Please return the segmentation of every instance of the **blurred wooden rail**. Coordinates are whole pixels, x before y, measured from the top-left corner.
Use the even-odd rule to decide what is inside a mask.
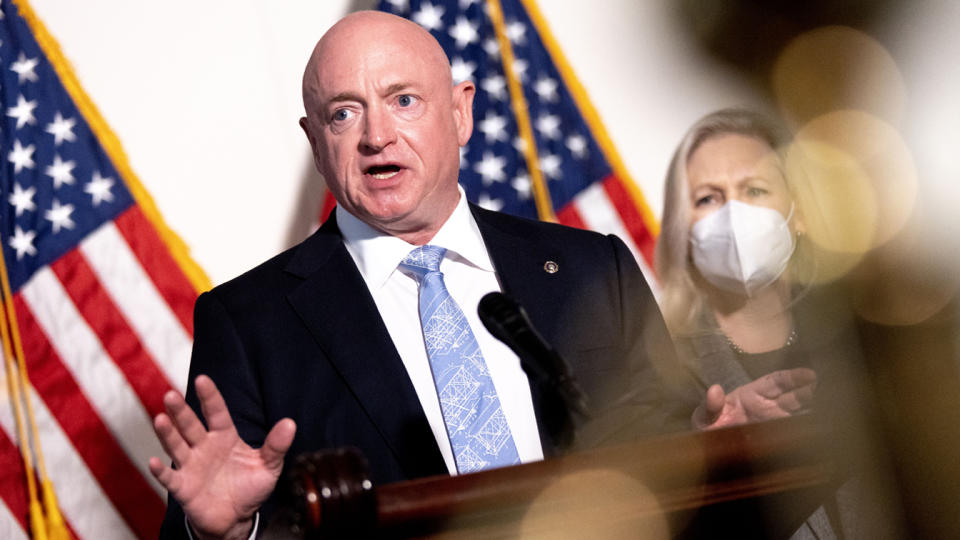
[[[776,508],[789,523],[816,507],[819,495],[829,488],[835,472],[826,447],[826,429],[812,416],[804,416],[707,432],[679,434],[572,454],[561,458],[468,475],[433,477],[375,487],[365,481],[363,468],[356,455],[342,452],[318,454],[318,459],[301,457],[297,466],[300,485],[293,537],[424,537],[460,538],[517,536],[521,530],[542,533],[561,532],[572,523],[584,523],[591,527],[613,527],[622,530],[653,525],[667,527],[671,536],[693,536],[717,526],[716,520],[750,516],[753,507]],[[701,512],[712,507],[723,512]]]

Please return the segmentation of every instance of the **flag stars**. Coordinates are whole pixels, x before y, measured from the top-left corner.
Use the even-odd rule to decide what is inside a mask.
[[[418,24],[428,30],[433,31],[440,29],[443,25],[442,21],[442,17],[445,10],[440,6],[435,6],[429,2],[425,2],[417,12],[412,15],[412,19]]]
[[[490,96],[500,101],[504,101],[507,97],[506,90],[506,82],[504,77],[499,75],[495,75],[484,79],[481,83],[481,88]]]
[[[509,137],[505,129],[508,124],[506,117],[498,115],[489,109],[485,118],[478,125],[478,129],[484,133],[485,139],[487,144],[491,144],[497,141],[507,141]]]
[[[553,103],[558,101],[559,96],[557,91],[558,87],[558,84],[556,80],[548,77],[538,79],[533,86],[535,92],[542,100]]]
[[[47,124],[45,131],[50,134],[54,135],[54,142],[55,146],[59,146],[63,141],[74,142],[76,137],[72,130],[76,123],[75,118],[64,119],[61,113],[57,112],[52,123]]]
[[[460,146],[459,149],[459,161],[461,170],[466,168],[469,163],[467,159],[468,147],[466,146]]]
[[[59,233],[63,229],[73,229],[76,225],[70,217],[75,207],[71,204],[62,205],[57,199],[53,199],[51,208],[45,212],[44,217],[51,222],[54,234]]]
[[[515,77],[521,82],[525,82],[527,77],[526,72],[530,64],[526,60],[519,58],[515,57],[512,66],[512,70]]]
[[[20,226],[16,226],[14,234],[8,241],[10,247],[16,251],[17,256],[17,260],[21,260],[25,254],[35,256],[37,251],[33,244],[36,235],[36,231],[23,231]]]
[[[515,20],[507,23],[506,28],[506,34],[510,42],[514,45],[522,45],[526,43],[526,27],[523,22]]]
[[[36,187],[30,186],[25,191],[19,183],[15,183],[13,193],[10,194],[8,198],[9,203],[15,207],[15,215],[18,217],[22,215],[24,211],[34,211],[36,208],[33,198],[36,193]]]
[[[25,54],[21,51],[17,61],[12,63],[10,69],[18,74],[18,83],[23,84],[25,80],[31,82],[35,82],[39,79],[34,70],[39,63],[38,58],[27,58]]]
[[[495,58],[499,56],[500,52],[500,47],[499,43],[496,38],[491,37],[484,40],[482,46],[486,54],[490,56]]]
[[[560,139],[561,135],[560,127],[561,123],[560,117],[556,115],[540,115],[535,122],[535,128],[545,137],[552,140]]]
[[[23,168],[33,169],[35,164],[32,157],[35,150],[35,145],[31,144],[24,148],[18,139],[14,141],[14,147],[8,155],[8,161],[14,164],[14,174],[19,173]]]
[[[562,171],[561,167],[562,163],[562,159],[560,156],[552,154],[545,154],[540,156],[539,164],[541,169],[544,174],[551,179],[559,179],[562,175]]]
[[[531,195],[532,183],[529,176],[526,172],[522,172],[511,181],[511,186],[517,193],[518,198],[522,200],[529,199]]]
[[[8,108],[7,116],[17,118],[16,129],[21,129],[24,125],[28,124],[32,125],[36,123],[36,119],[33,114],[34,109],[38,106],[37,100],[27,101],[22,94],[20,94],[16,105]]]
[[[501,210],[505,203],[500,199],[494,199],[490,197],[487,193],[481,193],[478,198],[477,204],[483,208],[493,211],[497,211]]]
[[[451,74],[454,84],[458,84],[463,81],[472,80],[474,72],[476,68],[476,64],[472,62],[468,62],[458,56],[453,59],[451,63]]]
[[[100,175],[99,171],[95,171],[91,181],[85,185],[84,190],[86,193],[91,195],[93,205],[98,206],[102,201],[113,202],[113,195],[110,190],[114,184],[113,178],[105,178]]]
[[[506,163],[506,159],[502,157],[497,156],[490,152],[484,152],[482,160],[474,165],[474,170],[481,175],[483,184],[487,186],[495,182],[503,182],[506,177],[504,170]]]
[[[54,189],[58,189],[64,184],[73,184],[75,179],[71,173],[76,164],[73,160],[64,162],[59,155],[55,155],[53,164],[46,168],[45,173],[53,179],[54,185]]]
[[[404,12],[409,9],[409,4],[408,0],[386,0],[392,6],[394,11],[398,13]]]
[[[449,31],[450,36],[455,40],[458,49],[463,49],[469,44],[477,42],[479,38],[477,26],[469,21],[466,17],[458,16],[454,25]]]
[[[527,147],[527,142],[523,137],[518,135],[518,136],[514,138],[513,142],[513,146],[516,151],[520,154],[525,154]]]
[[[575,134],[568,137],[565,142],[566,146],[577,159],[584,159],[588,154],[588,143],[586,138],[579,134]]]

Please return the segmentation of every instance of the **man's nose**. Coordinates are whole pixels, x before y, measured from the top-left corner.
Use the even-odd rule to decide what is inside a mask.
[[[384,107],[375,106],[368,109],[365,116],[363,135],[361,141],[361,145],[367,149],[374,151],[379,151],[396,140],[396,127],[394,123],[394,119]]]

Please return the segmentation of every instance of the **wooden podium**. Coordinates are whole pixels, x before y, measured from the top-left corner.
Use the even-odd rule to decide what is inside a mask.
[[[378,486],[368,481],[364,458],[352,450],[327,451],[298,457],[289,477],[294,502],[269,529],[274,538],[499,538],[503,537],[582,538],[654,538],[715,536],[786,537],[815,509],[837,481],[837,469],[827,448],[828,430],[811,414],[774,421],[705,432],[672,435],[567,455],[561,458],[454,477],[444,476]]]

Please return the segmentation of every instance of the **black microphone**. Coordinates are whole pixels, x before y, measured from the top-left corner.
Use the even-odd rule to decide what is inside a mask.
[[[565,429],[572,429],[572,420],[569,416],[570,409],[588,419],[589,411],[586,398],[569,373],[567,364],[534,328],[525,311],[515,300],[499,292],[490,292],[483,297],[478,306],[478,314],[483,324],[492,335],[504,343],[520,358],[523,369],[531,379],[545,383],[546,390],[554,393],[563,409],[562,413],[566,418],[558,419]],[[558,414],[562,411],[552,411],[551,414]]]

